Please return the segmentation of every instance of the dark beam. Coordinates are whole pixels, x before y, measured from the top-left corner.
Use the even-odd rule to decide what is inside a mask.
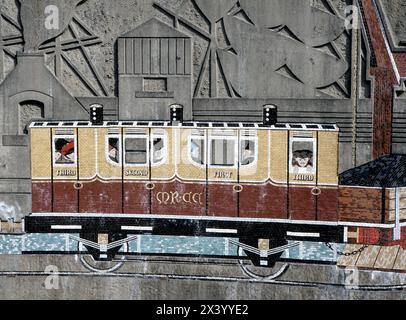
[[[15,45],[24,44],[24,39],[21,37],[4,37],[3,40],[3,45],[6,46],[11,46]]]
[[[108,96],[108,91],[101,77],[93,63],[85,47],[84,43],[79,39],[79,41],[80,49],[88,65],[96,79],[103,92],[104,96]],[[78,34],[73,26],[69,26],[69,28],[75,38],[78,38]]]
[[[5,54],[9,56],[10,57],[15,60],[16,58],[16,54],[9,50],[10,49],[4,48],[3,49]]]
[[[84,38],[68,40],[60,42],[60,45],[63,51],[74,50],[80,48],[81,45],[86,46],[90,46],[102,43],[102,41],[97,37],[87,37],[89,38]],[[56,45],[54,41],[50,44],[40,46],[39,50],[41,51],[45,51],[47,53],[51,53],[55,51],[55,49]]]
[[[5,13],[0,11],[0,14],[3,18],[5,20],[12,25],[18,30],[21,32],[22,32],[22,27],[12,18]]]
[[[55,63],[54,70],[55,74],[58,79],[61,79],[62,73],[62,60],[61,55],[62,51],[61,48],[60,41],[59,37],[55,39]]]
[[[100,96],[97,91],[90,82],[86,80],[86,78],[80,71],[70,60],[65,54],[66,53],[61,52],[61,56],[62,58],[73,72],[77,75],[84,85],[91,91],[94,96]]]
[[[152,4],[158,9],[164,13],[171,16],[176,20],[183,24],[185,26],[191,29],[205,39],[209,41],[210,41],[212,37],[211,34],[202,29],[201,28],[194,25],[187,20],[180,16],[176,13],[169,9],[163,7],[157,3]]]
[[[4,51],[3,53],[4,47],[3,43],[2,26],[2,17],[0,14],[0,82],[2,82],[4,75],[4,61],[3,63],[4,57]]]

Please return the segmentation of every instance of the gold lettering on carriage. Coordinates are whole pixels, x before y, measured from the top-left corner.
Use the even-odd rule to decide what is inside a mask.
[[[215,174],[214,178],[217,179],[232,179],[233,175],[233,173],[231,172],[220,171],[216,171]]]
[[[146,170],[125,170],[125,176],[129,176],[142,177],[147,177],[148,175],[148,171]]]
[[[191,204],[198,204],[202,205],[203,204],[202,200],[203,196],[203,193],[195,193],[191,192],[182,194],[176,191],[174,192],[161,192],[157,193],[156,198],[159,204],[162,204],[166,205],[170,204],[174,205],[182,203]]]
[[[302,174],[297,174],[294,176],[294,180],[299,181],[311,182],[314,181],[315,178],[314,175]]]
[[[56,175],[59,177],[71,177],[76,176],[76,170],[62,169],[60,169],[56,171]]]

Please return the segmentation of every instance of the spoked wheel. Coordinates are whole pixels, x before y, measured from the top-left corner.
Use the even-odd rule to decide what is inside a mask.
[[[92,254],[82,254],[84,245],[80,241],[78,244],[78,251],[79,259],[82,265],[88,270],[93,272],[102,273],[111,273],[117,271],[124,265],[126,257],[122,255],[121,261],[101,261],[96,260]],[[128,253],[128,244],[123,244],[124,252]]]
[[[109,233],[103,234],[103,238],[101,242],[98,234],[92,233],[85,233],[80,236],[82,244],[86,247],[88,253],[92,255],[95,261],[112,261],[121,249],[124,242],[120,243],[120,245],[115,246],[111,248],[108,247],[111,243],[117,243],[127,238],[127,234],[121,234]],[[100,243],[104,243],[107,247],[106,249],[103,253],[100,248]]]
[[[119,261],[113,261],[116,256],[119,252],[121,248],[124,248],[124,252],[128,253],[129,248],[125,234],[102,234],[100,239],[100,235],[89,233],[91,234],[82,234],[81,237],[76,239],[78,242],[78,251],[81,264],[87,269],[93,272],[102,273],[107,273],[116,271],[123,266],[126,258],[123,255]],[[82,254],[82,253],[86,247],[87,254]]]
[[[281,248],[287,245],[288,241],[282,237],[274,237],[276,238],[269,239],[267,245],[266,249],[262,251],[267,251],[267,256],[261,256],[259,248],[256,253],[248,248],[248,249],[243,246],[240,247],[252,262],[254,266],[261,267],[269,268],[273,268],[280,259],[283,254],[284,250],[277,250],[277,248]],[[247,237],[243,237],[245,238],[240,238],[240,242],[252,248],[258,248],[259,246],[259,241],[257,238]]]
[[[275,267],[276,262],[271,270],[275,272],[273,272],[269,274],[270,269],[269,268],[260,268],[253,266],[251,267],[247,264],[241,259],[239,259],[239,264],[244,273],[249,277],[256,280],[268,281],[276,279],[282,276],[287,270],[289,266],[288,264],[284,264],[280,267]],[[244,250],[240,248],[239,248],[238,252],[239,256],[242,256]],[[258,269],[254,271],[253,269]]]
[[[238,247],[238,256],[242,257],[244,253],[248,257],[252,264],[248,264],[243,259],[239,259],[239,264],[244,273],[249,277],[254,279],[263,281],[276,279],[284,274],[288,268],[289,264],[276,265],[285,251],[292,247],[296,246],[299,243],[288,243],[287,239],[283,236],[283,232],[274,231],[273,237],[267,237],[264,239],[259,239],[256,237],[245,236],[247,237],[241,237],[239,242],[235,243]]]

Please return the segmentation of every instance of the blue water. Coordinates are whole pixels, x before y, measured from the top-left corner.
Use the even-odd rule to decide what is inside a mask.
[[[225,256],[232,257],[238,255],[238,249],[235,245],[229,244],[228,239],[224,238],[186,237],[152,236],[143,235],[129,244],[129,252],[133,253],[156,254],[185,254],[211,256]],[[69,238],[69,235],[59,234],[30,234],[21,236],[5,235],[0,235],[0,254],[21,254],[24,252],[42,251],[43,252],[64,252],[68,251],[73,252],[77,250],[77,242]],[[334,252],[327,248],[324,243],[314,242],[300,242],[299,246],[293,247],[284,253],[283,258],[297,260],[327,262],[337,262],[337,256]],[[344,246],[338,245],[338,250],[342,250]]]

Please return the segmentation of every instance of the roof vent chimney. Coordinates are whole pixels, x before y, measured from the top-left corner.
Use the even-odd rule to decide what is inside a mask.
[[[183,121],[183,111],[184,107],[182,105],[178,104],[174,104],[170,106],[170,114],[171,120],[170,120],[172,124],[182,123]]]
[[[96,104],[94,104],[90,106],[90,120],[93,126],[94,125],[103,125],[104,117],[104,108],[102,105]]]
[[[269,104],[270,105],[264,105],[263,110],[263,124],[266,126],[273,126],[277,124],[278,122],[278,111],[277,106]]]

